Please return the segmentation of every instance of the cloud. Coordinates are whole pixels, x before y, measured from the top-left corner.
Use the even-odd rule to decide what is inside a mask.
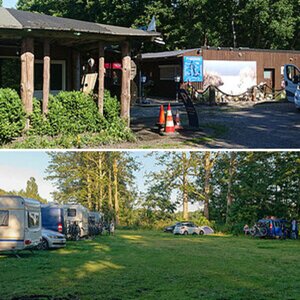
[[[39,191],[40,196],[48,200],[48,201],[52,201],[52,197],[50,193],[54,191],[54,188],[50,182],[43,179],[44,175],[43,173],[33,169],[27,168],[7,166],[8,165],[0,165],[0,189],[8,191],[14,190],[18,191],[22,189],[25,190],[26,188],[26,184],[30,177],[34,177],[38,185]]]

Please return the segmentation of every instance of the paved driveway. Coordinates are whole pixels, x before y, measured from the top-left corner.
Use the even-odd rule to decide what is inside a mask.
[[[159,112],[159,107],[133,107],[131,112],[132,124],[132,128],[137,136],[137,142],[118,145],[118,148],[195,148],[248,148],[279,149],[300,149],[300,112],[296,110],[293,104],[285,102],[283,103],[266,103],[253,105],[248,103],[240,105],[234,105],[223,107],[218,107],[198,106],[197,108],[199,115],[200,125],[200,129],[196,131],[185,129],[181,133],[174,137],[161,137],[155,130],[155,125]],[[183,106],[177,106],[172,110],[179,109],[181,114],[182,122],[185,126],[187,123],[187,116]]]

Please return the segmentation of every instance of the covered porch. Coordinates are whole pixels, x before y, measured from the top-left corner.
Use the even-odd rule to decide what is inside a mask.
[[[107,86],[113,80],[120,88],[121,117],[127,121],[129,126],[130,115],[131,81],[133,76],[132,71],[131,51],[134,46],[146,41],[151,41],[160,35],[155,32],[147,32],[140,30],[100,24],[50,16],[11,9],[0,8],[0,87],[12,87],[19,91],[26,113],[31,115],[33,108],[33,96],[42,99],[42,112],[46,115],[48,111],[49,94],[58,92],[62,90],[82,90],[82,76],[90,73],[97,74],[96,89],[99,114],[103,114],[103,105],[105,82]],[[119,76],[111,69],[106,72],[106,68],[111,67],[115,61],[120,61]],[[116,76],[115,81],[112,76]]]

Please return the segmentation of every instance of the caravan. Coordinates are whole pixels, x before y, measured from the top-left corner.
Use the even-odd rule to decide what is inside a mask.
[[[41,207],[40,202],[32,199],[29,199],[18,196],[0,196],[0,251],[15,251],[35,248],[41,241]]]
[[[296,107],[296,108],[300,109],[300,70],[297,66],[290,64],[288,64],[284,66],[284,76],[285,88],[288,101],[295,103]]]
[[[89,210],[83,206],[79,204],[67,204],[65,205],[64,206],[65,214],[65,218],[67,229],[67,237],[70,239],[78,239],[89,235]]]

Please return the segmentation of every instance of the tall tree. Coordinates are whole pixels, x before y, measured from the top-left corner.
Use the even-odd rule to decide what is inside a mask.
[[[48,176],[45,178],[54,182],[58,190],[54,194],[54,199],[65,204],[70,201],[83,204],[91,210],[99,210],[105,213],[110,219],[115,217],[118,224],[122,218],[127,218],[124,215],[125,207],[130,205],[126,202],[132,201],[134,177],[133,172],[137,169],[137,165],[131,156],[125,152],[69,152],[65,153],[49,153],[50,157],[50,163],[47,169]]]

